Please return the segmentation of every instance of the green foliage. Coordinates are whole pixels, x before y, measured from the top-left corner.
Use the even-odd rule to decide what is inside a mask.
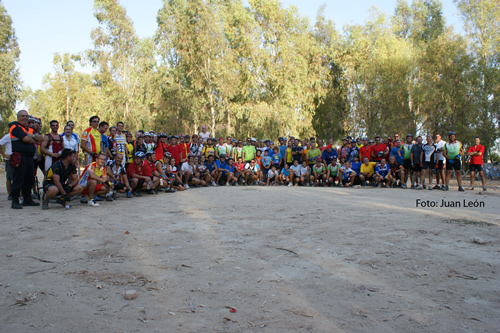
[[[446,26],[440,0],[398,0],[393,17],[388,18],[375,10],[364,25],[347,25],[340,34],[333,23],[325,18],[321,8],[313,25],[293,7],[285,8],[276,0],[165,0],[157,15],[158,29],[152,38],[138,38],[129,17],[117,0],[95,0],[94,7],[98,26],[92,33],[93,47],[79,55],[55,55],[53,73],[46,76],[44,89],[33,92],[27,89],[24,96],[32,111],[45,119],[74,120],[80,132],[86,126],[88,117],[95,114],[113,124],[122,119],[129,130],[145,129],[173,133],[197,132],[202,124],[208,125],[214,136],[232,135],[239,137],[253,136],[274,138],[285,135],[302,136],[311,135],[338,140],[346,135],[365,136],[417,133],[424,134],[454,130],[462,142],[470,143],[475,135],[480,135],[485,146],[491,149],[498,135],[500,105],[498,101],[499,5],[493,0],[456,0],[468,33],[463,37]],[[93,74],[85,74],[76,70],[78,64],[89,66]],[[14,65],[11,77],[17,79]]]
[[[16,64],[19,61],[20,51],[14,29],[12,27],[12,20],[1,3],[0,5],[0,121],[0,129],[3,134],[6,131],[10,120],[14,120],[14,110],[20,91],[21,86],[19,71]]]

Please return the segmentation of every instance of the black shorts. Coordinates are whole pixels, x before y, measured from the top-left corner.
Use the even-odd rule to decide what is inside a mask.
[[[461,168],[461,164],[459,159],[455,159],[451,160],[447,160],[446,166],[446,170],[450,170],[450,171],[454,169],[455,170],[460,170]]]
[[[401,178],[400,173],[396,172],[394,172],[390,174],[392,175],[394,179],[399,180]]]
[[[116,183],[118,184],[114,184],[114,189],[117,190],[122,190],[126,187],[125,184],[121,183]]]
[[[483,165],[481,164],[470,164],[470,169],[469,167],[470,172],[476,172],[480,173],[479,172],[483,171]]]
[[[369,176],[365,176],[365,181],[372,181],[373,179],[374,174],[372,174],[372,175],[368,177]]]
[[[140,179],[140,181],[139,179],[136,187],[137,189],[141,189],[145,183],[145,180],[144,179]]]
[[[405,170],[410,170],[411,168],[411,160],[409,159],[403,159],[403,166]]]
[[[73,190],[73,187],[66,184],[62,184],[62,186],[65,192],[68,194]],[[43,185],[43,189],[45,193],[51,186],[55,186],[58,187],[55,184],[51,183],[47,183]],[[59,192],[59,190],[57,194],[61,193]]]
[[[424,161],[423,164],[423,169],[426,170],[428,169],[433,170],[435,167],[435,163],[433,162],[428,162]]]
[[[191,173],[188,178],[187,183],[191,182],[193,178],[193,176]]]
[[[443,160],[438,160],[437,169],[438,170],[442,170],[443,168],[444,163]]]
[[[342,185],[344,186],[348,183],[350,183],[350,179],[342,179]]]
[[[422,171],[422,166],[421,168],[420,163],[416,164],[414,164],[412,168],[413,171],[418,172]]]

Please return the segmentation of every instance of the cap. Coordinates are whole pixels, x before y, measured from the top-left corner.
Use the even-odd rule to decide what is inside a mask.
[[[226,155],[224,154],[222,154],[218,157],[221,158],[226,158]]]
[[[332,149],[332,145],[327,145],[326,149],[327,148],[328,149]]]
[[[224,140],[221,136],[219,139],[220,142],[220,140],[224,141]]]
[[[406,138],[407,137],[408,138],[409,137],[413,137],[413,135],[411,134],[407,134]]]
[[[367,142],[371,143],[374,143],[374,140],[370,140]]]

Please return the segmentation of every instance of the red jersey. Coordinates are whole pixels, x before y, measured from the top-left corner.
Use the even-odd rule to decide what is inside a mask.
[[[365,145],[360,148],[359,147],[360,161],[362,162],[365,156],[366,157],[369,159],[370,162],[372,160],[371,155],[371,153],[372,149],[370,145]]]
[[[163,160],[163,155],[167,150],[167,146],[169,146],[165,143],[159,142],[158,145],[155,150],[155,161],[158,161]]]
[[[171,154],[171,157],[175,159],[177,165],[181,163],[181,157],[182,147],[179,145],[171,145],[167,147],[167,151]]]
[[[135,174],[142,176],[144,176],[151,177],[152,173],[152,171],[148,162],[149,161],[143,161],[143,162],[142,166],[138,166],[136,163],[132,163],[128,166],[127,173],[128,178],[133,178],[131,177]]]
[[[471,156],[470,164],[477,165],[483,165],[483,160],[485,148],[484,146],[479,144],[479,145],[476,146],[476,145],[470,147],[468,151],[469,152],[480,152],[482,153],[481,156]]]
[[[386,157],[384,155],[378,156],[379,152],[383,152],[387,149],[387,145],[383,143],[379,143],[381,144],[376,145],[378,144],[372,146],[371,149],[374,156],[374,160],[376,161],[380,161],[383,157],[384,158]]]

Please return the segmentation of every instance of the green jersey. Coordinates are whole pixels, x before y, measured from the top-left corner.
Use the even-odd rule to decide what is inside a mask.
[[[402,146],[401,146],[400,150],[402,149],[404,154],[403,155],[403,159],[407,160],[411,159],[411,150],[413,145],[411,142],[410,144],[406,143]]]
[[[454,143],[448,142],[445,145],[446,155],[447,155],[449,159],[454,159],[459,155],[462,148],[462,143],[456,140]]]
[[[334,165],[332,164],[331,163],[328,167],[329,172],[330,170],[330,175],[332,176],[336,176],[338,172],[339,166],[339,164]]]

